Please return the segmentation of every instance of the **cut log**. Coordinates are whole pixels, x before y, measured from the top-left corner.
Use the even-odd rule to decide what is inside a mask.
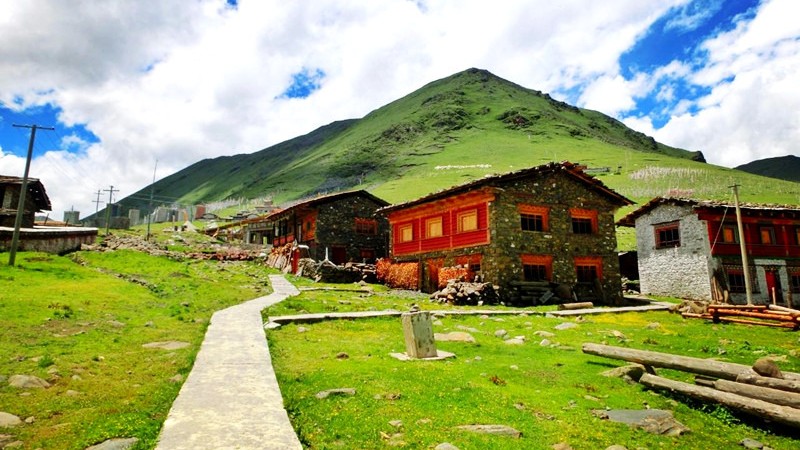
[[[717,304],[711,304],[707,307],[710,309],[725,309],[748,310],[762,310],[767,309],[767,305],[739,305]]]
[[[558,307],[559,310],[569,310],[582,309],[593,308],[594,304],[591,302],[580,302],[576,303],[568,303],[560,304]]]
[[[774,311],[777,312],[782,312],[787,313],[793,315],[800,316],[800,310],[795,309],[781,306],[777,305],[769,305],[769,309]]]
[[[752,370],[750,366],[739,364],[677,355],[590,343],[586,343],[581,347],[584,353],[637,363],[648,366],[679,370],[712,377],[730,380],[735,380],[741,373],[751,374]],[[800,380],[800,374],[784,372],[784,378]]]
[[[795,393],[800,393],[800,379],[793,377],[797,374],[789,373],[783,372],[784,379],[764,377],[751,372],[742,374],[737,377],[736,381],[742,383]]]
[[[650,388],[675,392],[700,400],[714,402],[751,415],[797,428],[800,428],[800,410],[763,401],[702,386],[697,386],[687,383],[672,380],[649,374],[645,374],[639,379],[640,383]]]
[[[695,382],[699,385],[713,388],[722,391],[760,400],[779,405],[788,406],[794,408],[800,408],[800,393],[788,392],[766,387],[759,386],[726,380],[704,380],[701,378],[696,378]]]

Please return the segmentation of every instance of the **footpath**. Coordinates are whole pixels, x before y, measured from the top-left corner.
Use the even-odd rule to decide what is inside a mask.
[[[302,449],[284,408],[281,394],[272,365],[261,316],[261,310],[300,292],[283,277],[270,275],[273,293],[217,312],[213,315],[194,365],[171,409],[163,425],[156,450],[288,449]]]

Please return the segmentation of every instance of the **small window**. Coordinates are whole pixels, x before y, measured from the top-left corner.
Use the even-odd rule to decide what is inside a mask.
[[[407,224],[398,227],[398,236],[400,242],[409,242],[413,240],[413,228],[411,224]]]
[[[572,227],[573,234],[593,234],[597,232],[597,211],[577,208],[572,208],[570,212]]]
[[[791,292],[794,293],[800,293],[800,273],[796,274],[794,273],[790,275],[791,281],[790,279],[791,285]]]
[[[679,224],[676,222],[670,224],[658,226],[655,228],[656,238],[656,248],[660,249],[667,248],[679,247],[681,243],[680,241]]]
[[[544,231],[544,223],[543,216],[539,215],[525,214],[521,214],[521,227],[523,231]]]
[[[478,229],[478,213],[477,209],[461,212],[457,214],[457,231],[460,232],[474,231]]]
[[[728,271],[727,273],[729,288],[730,292],[735,293],[742,293],[746,292],[745,279],[743,272],[737,271]]]
[[[545,265],[533,264],[523,264],[523,271],[524,281],[547,281],[547,268]]]
[[[576,257],[575,260],[576,278],[578,283],[593,283],[597,280],[602,279],[602,258],[600,257],[588,256],[590,257]]]
[[[441,216],[436,218],[432,218],[425,221],[425,238],[432,238],[441,237],[443,234],[442,224],[442,220]]]
[[[360,258],[361,258],[363,262],[370,262],[374,260],[375,258],[375,250],[371,248],[364,248],[360,249]]]
[[[373,219],[359,218],[355,218],[356,233],[364,235],[377,235],[377,220]]]
[[[723,225],[722,230],[722,242],[727,243],[739,243],[738,232],[737,227],[732,225]]]
[[[770,226],[763,226],[759,228],[761,244],[768,245],[773,245],[776,243],[775,238],[775,234],[774,227]]]

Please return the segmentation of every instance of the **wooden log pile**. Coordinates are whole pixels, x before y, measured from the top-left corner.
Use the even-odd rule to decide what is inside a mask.
[[[490,305],[499,303],[499,288],[490,283],[476,283],[451,280],[443,289],[433,293],[430,297],[432,301],[442,303],[447,303],[455,305]]]
[[[644,366],[645,371],[637,381],[652,389],[677,393],[697,400],[720,404],[727,407],[762,419],[800,429],[800,374],[780,371],[774,363],[767,358],[760,359],[752,366],[706,359],[596,344],[586,343],[582,349],[584,353],[637,363]],[[658,376],[655,372],[655,367],[682,371],[695,374],[695,385]]]
[[[710,320],[716,323],[724,322],[776,327],[782,327],[797,330],[800,326],[800,310],[774,305],[740,305],[718,304],[707,304],[705,311],[695,312],[682,312],[682,316],[688,318],[700,318]]]

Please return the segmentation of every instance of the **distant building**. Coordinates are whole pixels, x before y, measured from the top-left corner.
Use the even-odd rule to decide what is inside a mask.
[[[10,227],[14,227],[16,218],[23,179],[19,177],[0,175],[0,214],[0,226]],[[34,227],[35,215],[38,212],[51,210],[51,204],[43,185],[38,179],[29,178],[28,181],[25,205],[23,214],[22,225],[23,228],[30,228]]]
[[[465,266],[480,274],[484,280],[499,285],[506,296],[515,296],[521,282],[547,282],[571,285],[578,298],[611,303],[619,301],[622,297],[614,220],[615,209],[633,203],[569,162],[549,164],[505,174],[487,177],[435,193],[416,200],[383,208],[391,226],[391,258],[397,262],[419,262],[421,267],[420,288],[429,292],[437,288],[439,268],[457,265]]]
[[[245,221],[245,239],[247,243],[271,244],[277,246],[295,242],[308,247],[307,254],[301,251],[299,256],[308,256],[317,260],[327,259],[339,265],[349,261],[364,262],[374,262],[376,258],[385,257],[387,253],[388,224],[384,216],[375,211],[389,203],[363,190],[358,190],[327,195],[303,201],[288,208],[274,212],[266,216]]]
[[[64,222],[68,225],[80,225],[80,211],[69,210],[71,211],[64,211],[63,218],[64,216]]]
[[[734,204],[722,202],[658,197],[620,220],[618,225],[635,227],[638,252],[638,267],[642,294],[669,296],[683,298],[725,301],[736,303],[746,303],[744,268],[742,264],[740,240]],[[766,303],[775,300],[780,303],[800,295],[800,206],[752,205],[740,205],[754,303]]]

